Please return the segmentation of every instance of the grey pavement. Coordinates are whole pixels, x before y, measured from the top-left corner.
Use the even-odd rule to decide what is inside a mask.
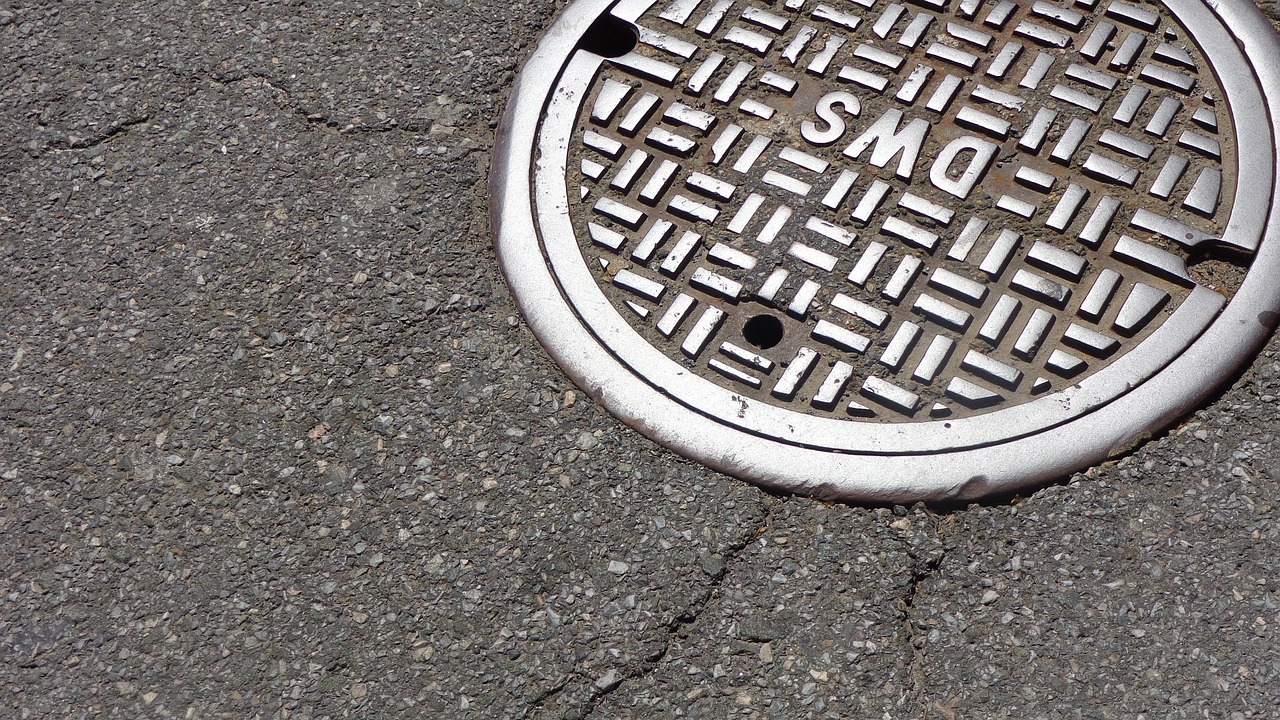
[[[496,266],[486,214],[487,166],[496,119],[518,65],[564,3],[498,1],[8,2],[0,3],[0,556],[0,716],[8,718],[1066,718],[1272,718],[1280,716],[1280,340],[1210,405],[1124,458],[1030,495],[962,508],[867,508],[773,496],[670,455],[612,419],[566,381],[521,322]]]

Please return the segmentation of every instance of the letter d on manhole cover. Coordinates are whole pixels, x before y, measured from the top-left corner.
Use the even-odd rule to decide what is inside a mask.
[[[1275,209],[1280,44],[1261,14],[1248,2],[1077,0],[1073,3],[1021,0],[579,0],[554,24],[522,71],[500,133],[492,190],[499,258],[532,330],[571,377],[623,421],[681,454],[759,484],[812,495],[865,500],[972,498],[1058,478],[1121,451],[1190,410],[1257,350],[1275,325],[1280,304],[1280,243]]]

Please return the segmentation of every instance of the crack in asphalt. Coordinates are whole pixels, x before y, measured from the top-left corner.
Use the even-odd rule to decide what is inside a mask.
[[[722,566],[705,587],[704,592],[667,625],[661,649],[650,659],[646,659],[636,670],[623,677],[618,683],[595,694],[590,698],[582,711],[569,720],[587,720],[605,699],[628,682],[642,679],[655,672],[670,648],[672,639],[685,629],[694,625],[706,610],[712,606],[724,581],[731,571],[731,566],[752,543],[768,532],[773,520],[773,506],[768,498],[764,498],[765,515],[760,525],[753,533],[728,547],[721,556]]]
[[[930,525],[939,542],[939,549],[922,557],[913,549],[908,551],[913,563],[911,581],[899,603],[907,656],[910,660],[907,669],[911,685],[909,693],[921,707],[922,718],[927,716],[926,681],[924,670],[924,644],[927,636],[917,634],[915,627],[915,607],[927,582],[940,576],[941,565],[947,556],[941,521],[935,520]]]
[[[308,124],[320,126],[344,135],[377,134],[399,132],[418,134],[428,133],[431,129],[433,122],[401,122],[394,118],[389,118],[385,123],[377,125],[365,125],[339,122],[322,113],[308,111],[295,102],[291,94],[287,89],[276,84],[265,74],[248,70],[238,72],[209,74],[205,77],[215,83],[225,86],[248,81],[257,81],[261,86],[269,88],[281,97],[286,108]]]
[[[68,140],[51,143],[49,147],[55,153],[61,152],[78,151],[94,148],[118,138],[126,134],[133,128],[148,122],[151,118],[150,114],[143,115],[115,123],[110,126],[103,132],[93,137],[87,138],[73,138]]]
[[[205,72],[178,75],[181,79],[210,82],[221,87],[229,87],[239,83],[250,82],[269,89],[279,96],[281,107],[306,124],[348,137],[402,133],[417,135],[430,135],[434,125],[434,121],[402,121],[395,118],[388,118],[380,124],[374,125],[340,122],[322,113],[307,111],[295,101],[289,90],[275,83],[265,74],[247,70],[232,72]],[[100,133],[89,137],[71,137],[44,143],[43,151],[54,153],[81,152],[122,138],[134,128],[152,121],[155,116],[155,112],[147,112],[116,122]],[[475,154],[484,154],[490,151],[484,143],[477,141],[470,145],[458,147],[443,159],[447,162],[456,162]]]
[[[563,692],[568,686],[572,678],[572,675],[566,675],[559,684],[546,689],[533,698],[528,701],[525,712],[523,713],[522,718],[527,718],[542,709],[545,704]]]
[[[564,720],[588,720],[608,697],[629,683],[645,678],[657,670],[670,648],[672,640],[683,630],[695,624],[705,611],[712,607],[719,591],[731,571],[731,566],[752,543],[769,531],[773,518],[773,506],[769,498],[764,498],[764,517],[755,531],[729,546],[720,556],[722,567],[712,576],[698,597],[681,611],[663,628],[659,648],[605,687],[599,688],[591,678],[578,674],[581,679],[595,688],[585,703],[577,712],[564,716]],[[546,703],[566,690],[572,681],[572,672],[564,682],[548,689],[531,701],[523,717],[528,718],[538,712]]]

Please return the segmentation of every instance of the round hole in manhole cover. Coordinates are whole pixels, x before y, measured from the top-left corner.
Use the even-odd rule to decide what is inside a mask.
[[[1077,0],[1074,4],[1001,0],[578,0],[543,39],[521,74],[499,134],[492,199],[499,257],[517,301],[539,339],[574,380],[623,421],[678,452],[736,476],[787,491],[852,500],[975,498],[1061,477],[1128,448],[1201,402],[1266,340],[1280,309],[1280,241],[1274,240],[1280,46],[1262,15],[1248,2]]]

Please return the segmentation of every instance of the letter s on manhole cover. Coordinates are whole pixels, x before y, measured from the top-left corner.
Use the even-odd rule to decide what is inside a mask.
[[[685,456],[761,485],[817,496],[857,500],[972,498],[1053,480],[1120,452],[1190,410],[1256,352],[1276,323],[1280,289],[1275,186],[1280,48],[1266,19],[1248,2],[1076,0],[1075,4],[1001,0],[579,0],[554,24],[522,71],[499,134],[492,199],[500,262],[534,333],[571,377],[625,423]]]

